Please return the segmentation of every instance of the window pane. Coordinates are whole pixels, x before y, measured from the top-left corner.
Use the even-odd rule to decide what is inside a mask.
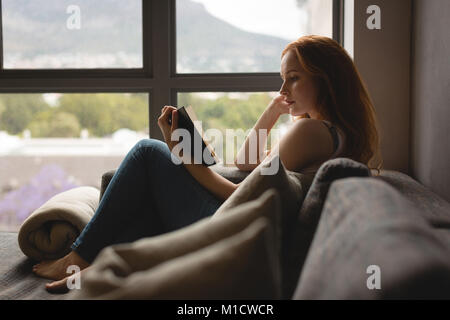
[[[333,0],[229,0],[225,1],[209,0],[177,0],[177,73],[184,73],[271,72],[278,72],[279,68],[281,52],[288,43],[304,35],[311,34],[317,34],[332,37],[332,8]]]
[[[252,93],[241,93],[200,92],[196,93],[178,93],[178,106],[191,106],[201,123],[201,127],[207,140],[209,140],[214,148],[217,155],[222,160],[225,165],[234,165],[234,160],[246,137],[266,108],[270,102],[278,93],[274,92]],[[285,132],[292,121],[290,115],[285,114],[280,117],[268,136],[267,148],[269,149],[276,144]],[[220,131],[220,140],[215,135],[219,133],[213,129]]]
[[[138,140],[149,137],[148,126],[148,94],[136,93],[130,94],[102,93],[100,94],[0,94],[0,230],[8,230],[17,231],[20,225],[28,215],[55,194],[79,186],[93,186],[100,189],[101,175],[109,170],[117,168],[126,154]]]
[[[13,69],[97,68],[142,68],[142,7],[141,0],[75,0],[2,0],[2,12],[4,52],[4,68]]]

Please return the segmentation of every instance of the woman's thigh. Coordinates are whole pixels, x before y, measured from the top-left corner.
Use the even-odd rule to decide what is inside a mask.
[[[174,163],[171,153],[166,143],[155,139],[143,139],[135,146],[146,162],[147,176],[149,184],[152,207],[156,209],[167,232],[181,228],[213,214],[223,202],[215,197],[212,193],[201,185],[187,170],[183,164],[178,164]]]

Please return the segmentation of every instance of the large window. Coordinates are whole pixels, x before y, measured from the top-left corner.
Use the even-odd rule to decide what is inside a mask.
[[[148,95],[144,93],[83,93],[63,94],[47,93],[45,94],[0,94],[0,183],[0,230],[8,230],[15,231],[29,214],[56,194],[78,186],[92,186],[99,188],[102,174],[108,170],[117,168],[125,155],[135,143],[148,136]]]
[[[187,106],[191,106],[197,116],[206,139],[210,141],[217,155],[222,161],[224,165],[230,166],[234,165],[234,160],[246,137],[272,98],[276,96],[277,92],[235,92],[231,93],[215,92],[184,92],[178,94],[178,101],[180,105]],[[284,114],[279,119],[271,131],[268,136],[267,147],[269,149],[278,142],[288,127],[292,122],[290,115]]]
[[[20,224],[34,209],[56,193],[80,185],[99,186],[102,173],[117,167],[133,144],[144,137],[163,139],[156,121],[163,105],[191,105],[200,116],[206,127],[221,130],[249,130],[282,84],[279,74],[280,53],[287,43],[305,34],[320,34],[340,40],[341,0],[143,0],[1,0],[0,72],[0,229],[16,230]],[[244,137],[236,136],[235,148],[225,148],[222,157],[234,156]],[[290,120],[286,115],[276,125],[281,131]],[[269,137],[269,145],[278,137]]]
[[[142,4],[140,0],[115,1],[107,0],[32,0],[2,0],[3,36],[3,68],[8,69],[45,69],[68,68],[135,68],[142,67]]]
[[[284,0],[280,1],[266,0],[229,0],[225,1],[209,0],[176,0],[177,73],[269,72],[279,72],[279,66],[280,54],[285,46],[290,42],[305,34],[321,34],[332,38],[332,1],[326,0]]]

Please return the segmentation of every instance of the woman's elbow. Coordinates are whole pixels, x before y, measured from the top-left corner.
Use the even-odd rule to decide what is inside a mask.
[[[244,171],[249,172],[253,170],[257,165],[252,165],[244,163],[240,163],[239,161],[235,160],[234,164],[240,171]]]
[[[247,161],[247,159],[236,157],[234,163],[237,168],[242,171],[252,171],[266,158],[269,153],[266,150],[266,154],[262,155],[260,158],[255,161],[255,159],[252,160],[254,161]]]

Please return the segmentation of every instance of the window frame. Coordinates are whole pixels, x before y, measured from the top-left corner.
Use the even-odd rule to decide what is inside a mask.
[[[278,73],[240,73],[176,74],[176,0],[142,0],[142,29],[143,67],[130,69],[38,69],[34,70],[20,69],[3,70],[2,4],[0,0],[0,93],[117,93],[140,92],[149,94],[149,137],[161,140],[163,139],[157,123],[161,108],[165,105],[177,105],[177,96],[179,92],[253,92],[278,91],[282,83]],[[344,0],[333,0],[333,38],[343,45],[343,26]]]

